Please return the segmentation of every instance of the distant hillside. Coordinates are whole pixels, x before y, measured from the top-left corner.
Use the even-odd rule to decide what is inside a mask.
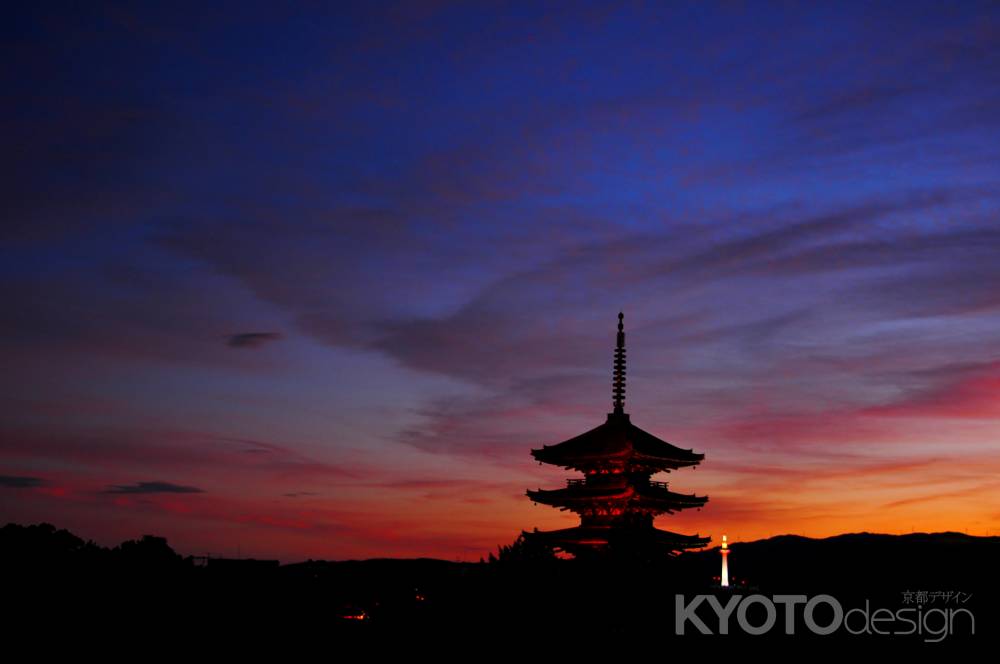
[[[732,543],[729,559],[730,574],[753,585],[777,591],[793,589],[818,591],[833,588],[878,592],[913,590],[984,589],[998,587],[992,571],[1000,553],[1000,537],[980,537],[952,532],[893,535],[862,532],[817,539],[793,535],[783,535],[757,541]],[[686,553],[684,559],[695,573],[718,575],[720,564],[719,548]]]
[[[8,599],[23,608],[22,617],[43,611],[48,622],[82,629],[110,619],[136,629],[159,629],[182,622],[189,631],[225,625],[318,635],[331,631],[356,636],[422,631],[431,634],[443,629],[469,635],[502,627],[522,635],[539,637],[552,631],[599,629],[608,634],[673,634],[675,596],[754,594],[832,595],[846,607],[871,606],[900,607],[921,592],[927,607],[945,605],[944,597],[973,611],[983,628],[997,619],[991,596],[999,584],[994,570],[1000,551],[1000,538],[970,536],[955,532],[897,535],[857,533],[818,539],[789,535],[732,544],[729,563],[733,589],[718,589],[719,548],[690,553],[655,564],[604,565],[556,559],[518,545],[505,547],[487,562],[463,563],[426,558],[304,562],[279,566],[274,561],[200,560],[178,556],[162,538],[145,537],[108,550],[48,525],[22,527],[12,524],[0,529],[0,579]],[[209,622],[190,620],[206,607],[211,607]],[[81,598],[85,598],[89,610],[80,612]]]

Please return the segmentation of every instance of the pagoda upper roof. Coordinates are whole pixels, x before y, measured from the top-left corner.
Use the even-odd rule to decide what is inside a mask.
[[[632,423],[627,413],[614,412],[608,414],[607,420],[601,425],[558,444],[531,450],[532,456],[540,462],[584,470],[598,467],[609,462],[629,462],[665,470],[697,465],[705,458],[703,454],[677,447],[645,431]]]

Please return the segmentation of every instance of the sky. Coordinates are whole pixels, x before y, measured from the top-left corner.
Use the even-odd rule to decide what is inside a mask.
[[[1000,7],[995,3],[310,3],[25,3],[3,20],[0,266],[0,523],[48,522],[105,545],[157,533],[181,553],[301,560],[423,556],[475,561],[528,530],[572,527],[576,515],[530,502],[524,490],[557,487],[571,472],[537,464],[529,453],[602,424],[611,407],[611,370],[618,311],[624,311],[629,363],[626,408],[635,424],[672,444],[706,454],[701,466],[656,476],[676,491],[710,496],[703,510],[657,517],[658,528],[738,542],[787,533],[818,537],[847,532],[1000,531]]]

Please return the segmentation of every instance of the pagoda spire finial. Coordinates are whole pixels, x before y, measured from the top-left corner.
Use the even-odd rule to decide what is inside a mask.
[[[623,322],[624,315],[621,311],[618,315],[618,323],[617,342],[614,357],[613,384],[613,397],[614,413],[619,415],[624,413],[626,362],[625,338]]]

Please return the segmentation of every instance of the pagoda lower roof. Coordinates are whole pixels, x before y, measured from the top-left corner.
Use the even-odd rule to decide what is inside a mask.
[[[704,459],[704,455],[691,450],[679,448],[645,431],[630,422],[629,415],[624,413],[609,413],[606,422],[584,433],[552,446],[546,446],[531,451],[532,456],[540,462],[582,470],[597,468],[608,464],[637,465],[667,470],[696,465]]]
[[[711,541],[711,537],[701,537],[697,535],[685,535],[653,528],[628,529],[617,526],[581,526],[551,531],[521,531],[525,537],[553,546],[569,550],[582,547],[591,548],[602,548],[619,541],[643,542],[673,550],[680,550],[704,547]]]

